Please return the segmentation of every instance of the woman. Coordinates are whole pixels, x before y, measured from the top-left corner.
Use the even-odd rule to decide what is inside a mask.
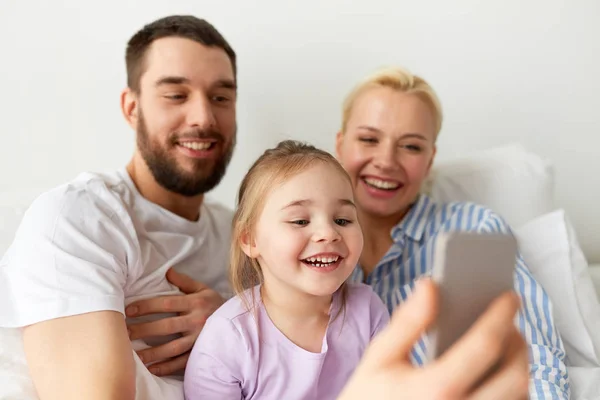
[[[436,152],[436,141],[442,125],[442,112],[440,103],[434,91],[426,81],[400,68],[389,68],[379,71],[361,82],[352,90],[344,101],[342,127],[336,138],[336,155],[352,178],[361,225],[364,231],[365,244],[359,263],[350,279],[370,284],[386,304],[390,312],[408,296],[416,279],[428,273],[431,267],[432,246],[439,232],[453,230],[510,233],[510,228],[497,214],[481,206],[465,203],[437,204],[421,190],[433,164]],[[515,286],[524,306],[518,317],[519,330],[524,334],[530,349],[532,386],[530,386],[530,398],[569,398],[569,389],[562,342],[553,324],[549,299],[540,285],[536,282],[519,256],[516,262]],[[425,344],[422,340],[412,350],[413,361],[421,365],[425,363]]]

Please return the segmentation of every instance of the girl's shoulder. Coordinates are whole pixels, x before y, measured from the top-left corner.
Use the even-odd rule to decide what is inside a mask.
[[[379,304],[383,305],[383,302],[371,286],[363,283],[347,283],[347,287],[346,306],[349,309],[358,309],[371,308],[373,303]]]

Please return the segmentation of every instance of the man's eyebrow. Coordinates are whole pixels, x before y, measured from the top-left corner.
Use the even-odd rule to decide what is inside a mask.
[[[173,84],[171,85],[184,84],[188,84],[191,82],[188,78],[181,76],[165,76],[158,79],[155,84],[156,87],[163,85],[168,85]]]
[[[237,87],[236,82],[230,79],[222,79],[218,81],[213,85],[213,86],[217,88],[223,88],[228,89],[237,90]]]
[[[155,85],[156,87],[164,85],[172,85],[191,84],[191,79],[181,76],[163,76],[156,81]],[[237,86],[234,80],[228,79],[221,79],[212,84],[213,88],[222,88],[234,90],[237,90]]]

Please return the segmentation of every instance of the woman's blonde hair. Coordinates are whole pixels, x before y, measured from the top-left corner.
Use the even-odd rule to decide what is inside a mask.
[[[330,153],[316,148],[309,144],[292,140],[286,140],[281,142],[275,147],[264,152],[249,169],[240,186],[237,200],[238,204],[233,220],[233,227],[230,257],[230,281],[235,294],[241,298],[248,310],[252,309],[255,305],[254,292],[250,291],[251,299],[246,298],[244,292],[249,289],[263,282],[263,275],[258,261],[247,256],[242,249],[243,242],[253,243],[253,232],[264,206],[270,190],[312,166],[317,162],[329,165],[336,169],[350,182],[350,178],[345,170],[341,165]],[[345,283],[342,291],[345,296]]]
[[[358,97],[367,90],[376,87],[387,87],[403,93],[416,95],[430,107],[433,116],[435,129],[435,138],[439,134],[442,124],[443,116],[441,104],[437,95],[427,81],[403,68],[399,67],[386,67],[375,72],[365,78],[356,85],[347,96],[343,103],[342,132],[345,132],[350,115],[355,102]]]

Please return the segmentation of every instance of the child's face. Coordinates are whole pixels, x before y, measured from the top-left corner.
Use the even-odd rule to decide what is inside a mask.
[[[294,290],[315,296],[332,295],[349,276],[357,264],[363,245],[363,237],[357,218],[352,189],[348,180],[332,166],[317,161],[314,166],[293,177],[283,184],[271,190],[265,202],[264,208],[256,226],[253,245],[244,250],[251,256],[257,258],[261,266],[266,284],[272,289]]]

